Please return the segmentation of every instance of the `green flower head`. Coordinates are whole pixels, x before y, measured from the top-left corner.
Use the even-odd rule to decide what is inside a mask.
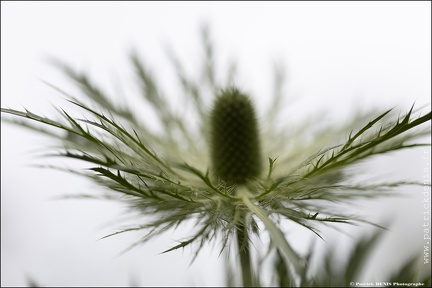
[[[261,171],[261,164],[260,141],[258,131],[257,122],[253,105],[247,96],[235,88],[231,88],[222,92],[216,100],[210,116],[211,126],[211,139],[210,143],[211,151],[211,157],[214,171],[220,178],[228,183],[237,184],[243,183],[249,179],[259,175]]]

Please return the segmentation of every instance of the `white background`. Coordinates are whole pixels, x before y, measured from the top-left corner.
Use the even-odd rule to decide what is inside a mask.
[[[170,46],[175,50],[191,72],[199,63],[200,48],[199,27],[204,22],[210,25],[217,53],[216,64],[225,67],[224,61],[234,58],[239,63],[240,85],[253,92],[257,102],[264,103],[271,88],[272,64],[282,62],[287,66],[288,81],[286,92],[300,99],[299,114],[313,116],[315,111],[326,111],[337,119],[347,117],[359,109],[396,107],[403,113],[415,102],[417,106],[430,105],[431,81],[431,2],[386,2],[203,2],[193,3],[161,2],[1,2],[1,106],[18,109],[27,108],[36,113],[52,115],[52,105],[61,106],[65,102],[39,80],[46,80],[60,87],[70,87],[45,60],[53,55],[82,71],[87,71],[100,86],[115,90],[120,85],[129,85],[128,53],[135,48],[149,64],[167,90],[171,90],[170,77],[163,78],[169,69],[163,47]],[[43,286],[126,286],[132,283],[149,286],[170,285],[223,285],[222,268],[216,252],[207,249],[192,266],[188,266],[192,252],[188,249],[161,255],[157,254],[170,247],[176,241],[167,235],[122,256],[116,255],[140,236],[133,234],[97,241],[114,226],[103,226],[116,218],[122,212],[116,204],[86,200],[51,201],[52,197],[68,193],[87,192],[95,186],[72,175],[29,166],[44,163],[44,158],[36,158],[34,152],[51,143],[32,132],[2,123],[1,132],[1,286],[25,286],[29,277]],[[392,231],[395,239],[382,255],[396,257],[408,243],[421,243],[421,188],[408,188],[411,197],[366,208],[368,213],[385,208],[395,213],[398,223]],[[431,163],[421,159],[424,150],[416,150],[408,153],[393,154],[376,167],[389,173],[393,172],[413,180],[422,181],[423,169]],[[380,265],[391,265],[392,260],[381,259]],[[59,158],[55,164],[66,162]]]

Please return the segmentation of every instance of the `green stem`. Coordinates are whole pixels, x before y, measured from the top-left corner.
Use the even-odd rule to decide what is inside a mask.
[[[296,253],[291,246],[286,240],[284,235],[263,210],[258,206],[253,204],[250,199],[250,195],[246,189],[240,188],[236,194],[241,197],[243,204],[262,221],[266,228],[269,233],[273,243],[285,258],[286,262],[291,264],[294,268],[297,273],[300,277],[304,274],[304,267],[300,260],[299,256]]]
[[[242,273],[243,287],[253,287],[251,264],[249,244],[248,234],[247,227],[243,224],[245,219],[244,215],[242,215],[241,224],[238,224],[236,228],[237,236],[237,241],[239,252],[241,269]]]

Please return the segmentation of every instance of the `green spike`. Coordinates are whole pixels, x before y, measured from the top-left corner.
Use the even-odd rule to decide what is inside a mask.
[[[260,145],[257,121],[252,101],[246,95],[235,88],[230,88],[223,91],[216,99],[210,116],[211,132],[211,158],[215,174],[229,184],[240,184],[244,183],[249,179],[259,175],[261,171],[261,160]]]

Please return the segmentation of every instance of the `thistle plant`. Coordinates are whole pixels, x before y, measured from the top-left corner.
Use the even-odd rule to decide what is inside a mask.
[[[44,134],[62,144],[52,155],[76,159],[91,164],[90,169],[69,171],[91,179],[101,186],[104,198],[121,202],[133,213],[150,217],[136,217],[136,224],[112,233],[105,237],[132,231],[142,232],[142,237],[129,248],[143,244],[150,239],[187,223],[193,223],[195,228],[192,234],[164,252],[192,246],[195,258],[208,243],[218,243],[221,253],[228,252],[233,245],[239,263],[229,263],[230,267],[240,267],[241,275],[234,283],[244,286],[256,286],[265,285],[259,274],[260,267],[256,260],[253,241],[269,235],[268,251],[274,252],[274,273],[280,286],[319,286],[346,285],[353,272],[340,276],[342,272],[328,269],[326,274],[312,275],[309,266],[310,255],[302,255],[294,249],[283,229],[283,225],[299,225],[315,233],[318,238],[323,238],[319,226],[324,225],[337,228],[339,224],[362,224],[380,226],[350,212],[346,205],[353,201],[388,196],[397,187],[408,185],[424,185],[413,181],[356,181],[355,165],[386,153],[430,145],[418,141],[430,133],[431,112],[425,112],[413,106],[405,113],[391,109],[377,113],[365,113],[338,127],[317,125],[321,130],[311,133],[311,126],[294,127],[279,120],[284,102],[281,93],[275,93],[268,111],[261,111],[265,117],[258,118],[254,100],[246,88],[239,88],[232,77],[222,81],[216,81],[212,46],[207,33],[203,33],[205,57],[203,69],[204,81],[188,77],[183,66],[175,57],[170,57],[178,75],[184,106],[180,112],[174,109],[146,65],[135,52],[129,56],[137,77],[142,99],[158,116],[159,131],[127,105],[121,107],[86,75],[61,62],[56,62],[61,71],[81,88],[83,97],[74,96],[47,82],[81,111],[81,117],[75,117],[68,111],[58,107],[60,120],[35,114],[29,110],[1,109],[5,120]],[[93,192],[75,196],[99,198],[102,194]],[[368,250],[359,240],[357,252]],[[430,278],[417,278],[410,280],[430,282]],[[331,261],[331,250],[323,261]],[[351,259],[355,264],[359,255],[354,255]],[[331,277],[338,277],[338,282],[330,281]],[[67,170],[63,166],[53,168]]]

